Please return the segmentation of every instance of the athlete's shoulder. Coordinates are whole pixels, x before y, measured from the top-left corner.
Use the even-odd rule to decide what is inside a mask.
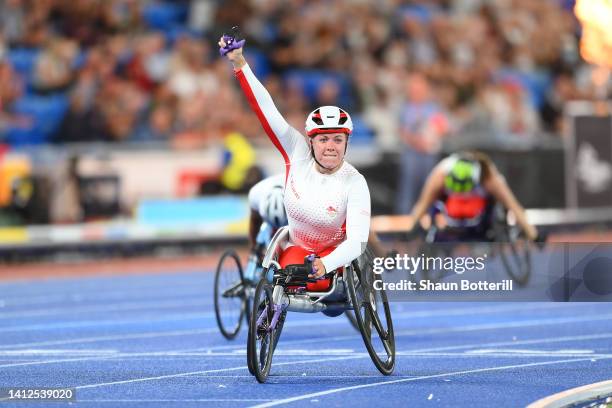
[[[352,184],[356,183],[359,184],[365,184],[367,187],[367,182],[365,178],[354,166],[347,162],[346,161],[340,170],[344,179],[346,179],[347,183]]]
[[[361,176],[361,174],[354,166],[349,163],[345,161],[344,162],[342,166],[338,171],[342,176],[347,177],[354,177]]]

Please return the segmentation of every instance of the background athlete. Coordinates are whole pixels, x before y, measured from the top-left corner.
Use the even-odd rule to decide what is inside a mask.
[[[479,220],[483,223],[474,228],[486,227],[492,200],[499,202],[515,216],[517,223],[524,232],[527,238],[534,241],[539,239],[538,230],[528,222],[525,211],[508,186],[504,178],[487,155],[476,151],[454,154],[440,161],[432,171],[425,184],[418,200],[412,209],[409,230],[413,228],[429,210],[436,201],[442,201],[444,205],[446,216],[458,220]]]

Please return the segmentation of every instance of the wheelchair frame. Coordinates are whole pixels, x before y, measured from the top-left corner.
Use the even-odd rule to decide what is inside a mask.
[[[327,274],[332,279],[330,289],[323,292],[317,292],[297,289],[287,292],[287,286],[293,286],[290,273],[285,274],[278,261],[283,245],[288,241],[289,231],[286,226],[277,231],[272,239],[262,262],[266,276],[270,268],[275,270],[273,284],[268,283],[265,277],[258,284],[255,295],[253,312],[251,316],[247,346],[247,358],[249,370],[261,383],[265,382],[269,374],[274,350],[280,337],[287,312],[315,313],[329,311],[333,313],[354,310],[361,335],[372,361],[382,374],[391,375],[395,364],[395,345],[393,327],[389,305],[384,291],[376,291],[372,289],[367,293],[367,272],[360,269],[356,260],[345,266],[341,277],[337,270]],[[373,344],[373,326],[384,347],[386,358],[382,360]],[[386,329],[377,313],[377,308],[385,312]],[[375,291],[379,293],[383,308],[371,304],[372,300],[377,303]],[[365,316],[360,316],[363,308]],[[258,341],[262,342],[258,349]],[[358,297],[358,292],[364,293]],[[280,283],[283,278],[287,281]]]

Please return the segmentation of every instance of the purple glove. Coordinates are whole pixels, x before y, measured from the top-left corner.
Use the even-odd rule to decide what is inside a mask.
[[[313,253],[308,255],[305,258],[305,262],[313,263],[316,257],[316,254]],[[315,271],[313,266],[311,266],[311,274],[313,274],[317,271]],[[322,279],[320,278],[322,277],[318,278],[316,279]]]
[[[223,47],[220,47],[219,51],[222,57],[223,56],[224,56],[228,53],[236,49],[241,48],[243,47],[246,41],[245,39],[239,40],[237,41],[234,36],[228,35],[226,34],[222,37],[227,46]]]

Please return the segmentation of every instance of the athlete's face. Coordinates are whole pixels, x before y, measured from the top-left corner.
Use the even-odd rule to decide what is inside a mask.
[[[344,158],[347,140],[347,135],[339,132],[339,133],[320,134],[313,137],[312,140],[312,144],[315,158],[321,165],[327,169],[334,169],[338,167]]]

